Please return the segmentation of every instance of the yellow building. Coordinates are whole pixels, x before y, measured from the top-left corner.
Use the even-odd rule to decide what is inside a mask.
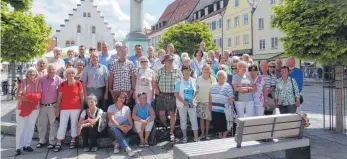
[[[223,50],[227,50],[231,51],[235,55],[239,56],[243,54],[247,54],[252,55],[252,23],[251,16],[252,6],[248,0],[229,0],[229,3],[224,14],[223,22],[224,26],[223,32],[224,32],[223,37],[224,45]]]

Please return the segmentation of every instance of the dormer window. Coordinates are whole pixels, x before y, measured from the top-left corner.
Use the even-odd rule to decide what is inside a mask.
[[[81,26],[79,24],[77,27],[77,33],[81,33]]]
[[[91,13],[88,13],[88,17],[91,17]]]
[[[95,34],[96,32],[96,27],[94,26],[92,26],[92,33]]]
[[[85,11],[83,14],[83,17],[86,17],[87,15],[87,13]]]

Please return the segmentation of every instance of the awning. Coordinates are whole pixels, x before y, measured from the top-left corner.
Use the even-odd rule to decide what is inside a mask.
[[[284,54],[282,53],[270,53],[266,54],[257,54],[252,57],[253,61],[268,60],[273,60],[281,56],[282,55]]]

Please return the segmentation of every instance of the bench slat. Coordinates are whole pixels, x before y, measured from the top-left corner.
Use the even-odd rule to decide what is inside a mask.
[[[276,117],[276,123],[284,122],[297,121],[301,121],[302,119],[303,118],[299,115],[297,114],[289,114],[286,116]]]
[[[245,122],[244,126],[246,127],[251,126],[264,125],[269,124],[273,124],[274,118],[275,117],[268,117],[270,118],[265,118],[259,119],[247,120],[243,122]]]
[[[290,138],[286,139],[275,139],[274,142],[263,142],[253,141],[243,142],[243,146],[240,148],[236,148],[236,143],[231,141],[235,140],[233,138],[229,138],[225,139],[220,139],[231,143],[227,144],[223,141],[217,142],[212,145],[207,144],[211,141],[198,142],[199,144],[202,143],[204,144],[199,146],[195,143],[179,144],[175,145],[173,149],[174,153],[174,159],[215,159],[234,158],[264,153],[283,150],[294,148],[309,146],[309,139],[305,138],[299,139],[294,139]],[[186,149],[188,148],[192,148],[195,147],[194,152],[193,149]],[[215,147],[220,149],[214,149]],[[211,148],[214,151],[210,151]],[[224,146],[227,145],[227,147]]]
[[[272,131],[273,125],[271,124],[267,125],[255,126],[248,127],[244,127],[243,132],[243,134],[247,134],[258,133]]]
[[[259,133],[247,135],[243,135],[242,137],[242,141],[250,141],[254,140],[267,139],[271,138],[271,132],[266,132],[264,133]]]
[[[281,130],[286,129],[299,128],[301,125],[301,121],[297,121],[295,122],[283,123],[275,124],[275,126],[274,130]]]
[[[273,135],[274,138],[279,138],[286,137],[295,136],[299,135],[300,129],[301,128],[296,128],[298,129],[293,129],[285,130],[275,131]]]

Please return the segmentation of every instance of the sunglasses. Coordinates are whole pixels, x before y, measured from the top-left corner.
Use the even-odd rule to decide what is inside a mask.
[[[282,66],[281,69],[288,69],[288,67],[286,66]]]
[[[250,69],[252,70],[249,70],[249,72],[258,71],[254,69]]]
[[[142,61],[139,63],[148,63],[148,61]]]
[[[269,66],[269,68],[275,68],[275,66]]]
[[[206,63],[210,65],[213,63]]]
[[[232,70],[237,70],[237,68],[232,68]]]

